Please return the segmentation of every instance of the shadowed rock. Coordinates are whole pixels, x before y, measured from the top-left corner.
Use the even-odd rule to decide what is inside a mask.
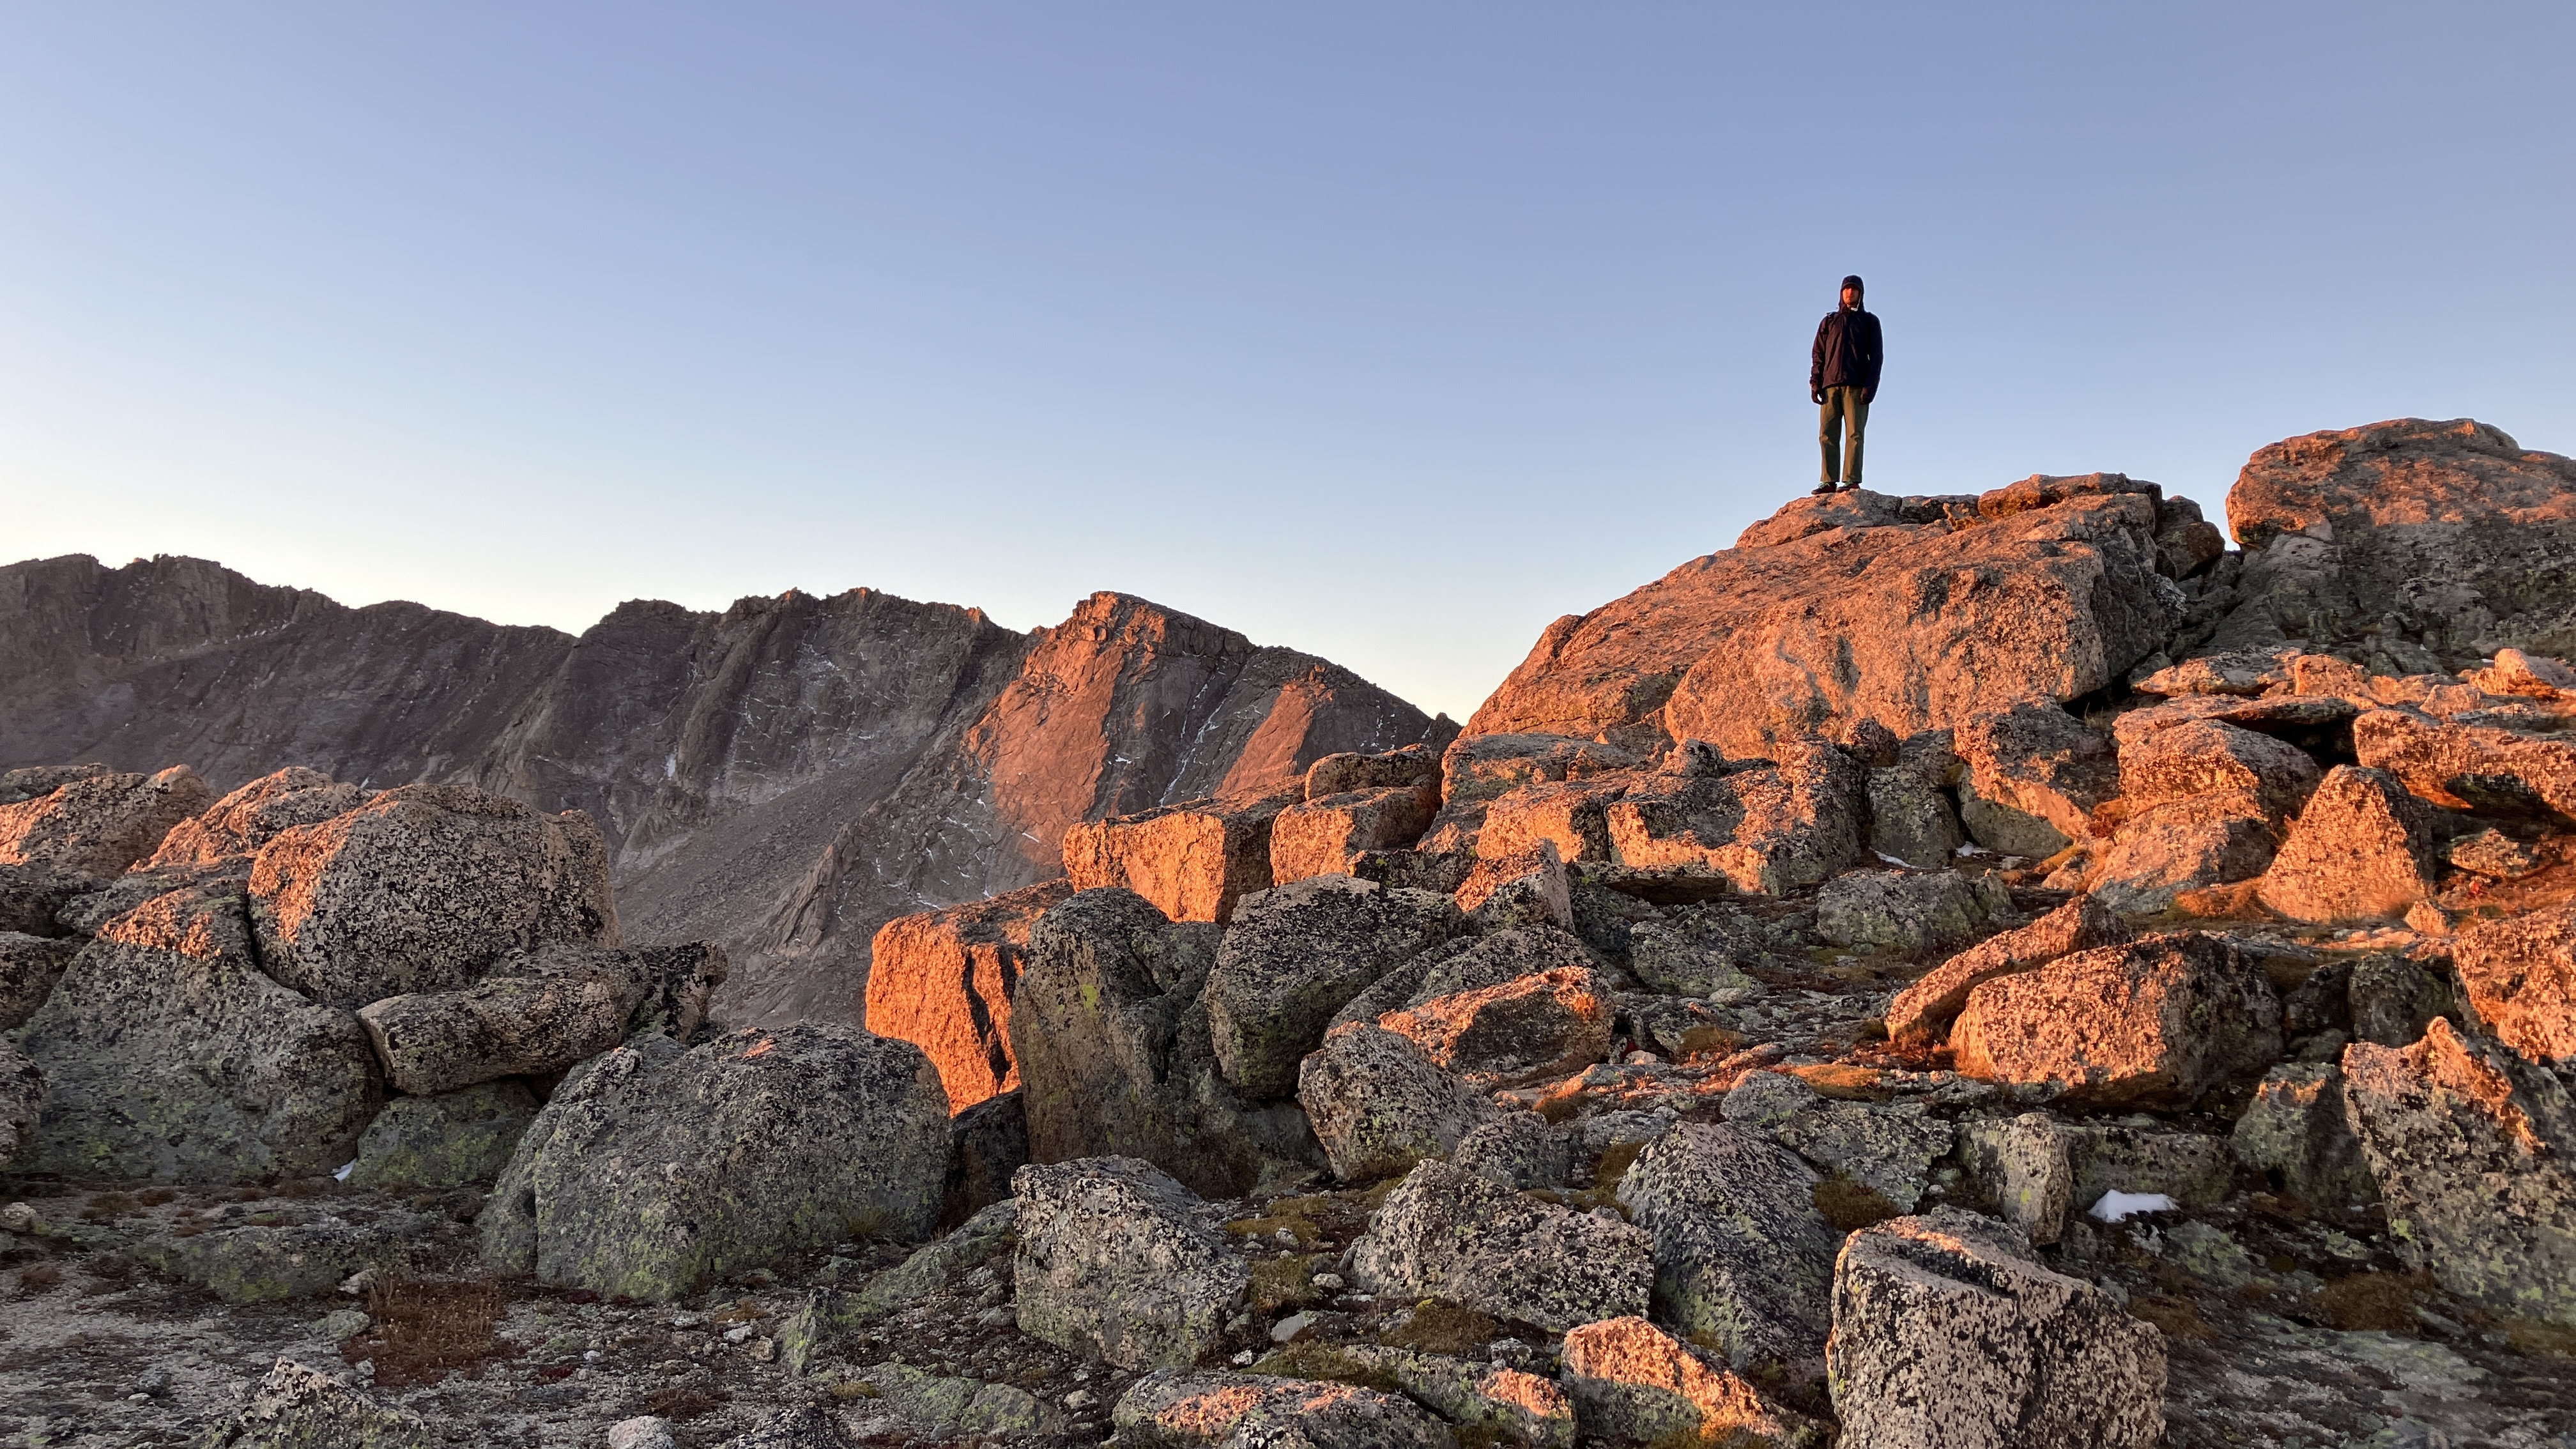
[[[2047,1269],[2008,1227],[1976,1215],[1945,1209],[1925,1216],[1895,1219],[1852,1235],[1836,1264],[1828,1381],[1846,1445],[1861,1449],[1937,1443],[1982,1449],[2146,1449],[2163,1441],[2166,1362],[2162,1337],[2153,1326],[2127,1316],[2103,1289]]]
[[[1227,1081],[1252,1098],[1272,1101],[1295,1094],[1299,1061],[1320,1042],[1325,1030],[1343,1006],[1402,962],[1461,933],[1466,925],[1453,899],[1427,892],[1384,888],[1345,876],[1323,876],[1274,889],[1245,904],[1218,949],[1205,989],[1213,1048]]]
[[[2576,1148],[2576,1101],[2555,1077],[2494,1045],[2458,1036],[2446,1021],[2435,1020],[2421,1041],[2402,1050],[2358,1042],[2344,1050],[2345,1108],[2388,1209],[2391,1235],[2404,1262],[2428,1270],[2446,1287],[2499,1312],[2576,1327],[2576,1176],[2566,1159]]]
[[[262,974],[238,882],[160,895],[105,926],[18,1035],[18,1046],[44,1074],[49,1090],[44,1116],[14,1165],[22,1170],[59,1172],[82,1178],[221,1183],[327,1172],[347,1163],[384,1096],[381,1075],[365,1032],[353,1014],[312,1003]]]
[[[1490,1098],[1444,1071],[1418,1045],[1398,1033],[1365,1023],[1351,1023],[1335,1028],[1301,1066],[1298,1096],[1336,1178],[1349,1183],[1406,1173],[1422,1159],[1451,1151],[1465,1135],[1498,1113]]]
[[[533,1271],[540,1281],[667,1302],[731,1272],[865,1233],[909,1240],[927,1236],[937,1216],[949,1153],[949,1112],[935,1071],[915,1047],[843,1027],[808,1025],[778,1031],[740,1030],[685,1053],[664,1037],[647,1036],[587,1063],[559,1088],[521,1140],[482,1217],[485,1256],[507,1270]]]
[[[1188,1367],[1209,1351],[1242,1301],[1250,1270],[1230,1248],[1210,1209],[1167,1175],[1140,1160],[1112,1157],[1022,1168],[1012,1182],[1019,1205],[1014,1274],[1019,1329],[1057,1346],[1131,1370]]]
[[[1829,1323],[1827,1297],[1837,1236],[1812,1203],[1819,1176],[1789,1151],[1732,1126],[1684,1123],[1661,1135],[1639,1154],[1619,1184],[1618,1197],[1653,1240],[1656,1315],[1686,1336],[1713,1344],[1740,1370],[1769,1363],[1810,1379],[1819,1369]]]
[[[1654,1277],[1649,1236],[1636,1228],[1524,1197],[1448,1163],[1431,1159],[1418,1165],[1388,1197],[1350,1255],[1354,1281],[1370,1292],[1436,1299],[1558,1332],[1601,1318],[1643,1313]]]

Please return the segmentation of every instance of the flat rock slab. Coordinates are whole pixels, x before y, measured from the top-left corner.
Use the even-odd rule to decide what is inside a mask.
[[[128,1250],[129,1255],[151,1268],[203,1286],[229,1303],[291,1300],[326,1293],[364,1269],[391,1270],[406,1262],[411,1245],[427,1236],[437,1219],[417,1214],[393,1214],[362,1226],[334,1223],[299,1226],[246,1226],[208,1231],[192,1235],[146,1238]]]
[[[1165,1369],[1144,1376],[1121,1397],[1111,1416],[1121,1441],[1148,1449],[1250,1449],[1266,1445],[1297,1445],[1320,1449],[1451,1449],[1452,1434],[1437,1418],[1403,1397],[1341,1383],[1218,1372],[1187,1372]]]

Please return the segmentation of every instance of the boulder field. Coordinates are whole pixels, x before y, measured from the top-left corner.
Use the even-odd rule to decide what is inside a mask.
[[[611,883],[619,848],[592,816],[461,783],[359,784],[296,767],[215,792],[186,767],[37,766],[0,775],[0,1271],[11,1350],[0,1427],[49,1443],[97,1423],[136,1442],[771,1446],[1100,1441],[1175,1449],[1658,1446],[2564,1445],[2576,1403],[2576,671],[2567,666],[2576,467],[2477,424],[2398,422],[2263,449],[2227,501],[2241,553],[2189,501],[2116,474],[2034,478],[1978,497],[1809,497],[1631,597],[1558,624],[1456,739],[1305,740],[1229,787],[1058,816],[1062,873],[887,922],[830,1021],[728,1015],[723,942],[637,933]]]

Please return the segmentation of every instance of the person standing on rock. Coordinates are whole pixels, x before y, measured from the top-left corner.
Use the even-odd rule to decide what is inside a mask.
[[[1880,380],[1884,346],[1878,318],[1862,308],[1863,280],[1856,274],[1842,279],[1839,307],[1820,322],[1812,350],[1810,384],[1811,395],[1820,408],[1821,482],[1813,492],[1822,495],[1861,487],[1864,424]]]

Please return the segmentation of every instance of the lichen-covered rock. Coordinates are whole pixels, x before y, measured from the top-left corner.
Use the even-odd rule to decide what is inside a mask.
[[[1726,1096],[1721,1109],[1730,1125],[1766,1135],[1824,1171],[1835,1173],[1876,1193],[1900,1211],[1913,1211],[1925,1189],[1932,1162],[1950,1153],[1955,1133],[1950,1122],[1926,1114],[1919,1103],[1887,1108],[1827,1101],[1800,1079],[1778,1072],[1756,1071],[1747,1074]]]
[[[58,871],[47,865],[0,865],[0,931],[49,938],[62,936],[72,929],[56,921],[57,912],[74,900],[107,884],[101,879],[77,872]]]
[[[382,1405],[333,1377],[281,1357],[239,1412],[212,1426],[201,1442],[227,1449],[437,1449],[444,1437],[433,1426],[406,1411]]]
[[[0,1164],[6,1164],[30,1136],[41,1116],[45,1088],[41,1072],[12,1046],[0,1041]]]
[[[897,1362],[882,1362],[853,1372],[850,1381],[874,1388],[881,1402],[921,1428],[936,1433],[999,1437],[1036,1430],[1044,1418],[1042,1404],[1026,1391],[1006,1383],[934,1374]]]
[[[1798,1446],[1824,1443],[1822,1427],[1767,1400],[1755,1386],[1703,1352],[1637,1316],[1588,1323],[1566,1334],[1562,1348],[1563,1375],[1580,1427],[1586,1435],[1641,1444],[1689,1443],[1740,1446]]]
[[[1841,946],[1868,945],[1906,955],[1960,945],[2020,920],[2001,881],[1991,875],[1968,876],[1954,870],[1923,872],[1853,871],[1829,881],[1816,895],[1817,934]]]
[[[1821,738],[1782,739],[1772,750],[1772,763],[1719,775],[1663,774],[1632,788],[1605,812],[1614,860],[1639,868],[1696,867],[1719,873],[1744,892],[1771,895],[1822,882],[1860,858],[1866,805],[1865,772],[1847,753]]]
[[[2135,812],[2120,822],[2108,844],[2099,848],[2082,874],[2081,886],[2114,912],[2131,915],[2154,915],[2169,910],[2183,893],[2256,878],[2273,864],[2278,851],[2280,826],[2256,796],[2242,793],[2214,793],[2167,801]]]
[[[0,1032],[21,1026],[48,998],[84,942],[77,939],[35,936],[11,931],[0,931]]]
[[[2180,1207],[2197,1209],[2217,1206],[2235,1191],[2236,1172],[2228,1138],[2214,1134],[2095,1122],[2059,1122],[2056,1128],[2065,1148],[2073,1178],[2073,1207],[2088,1210],[2105,1192],[2150,1193],[2171,1197]]]
[[[1968,769],[1962,796],[1963,819],[1970,834],[1989,847],[2011,854],[2047,856],[2069,843],[2093,838],[2092,810],[2120,794],[2119,768],[2111,739],[2046,701],[2032,701],[1963,719],[1955,729],[1955,748]]]
[[[1282,884],[1321,875],[1348,873],[1361,852],[1408,848],[1425,833],[1440,806],[1437,787],[1427,783],[1419,785],[1355,790],[1310,797],[1283,810],[1273,823],[1270,849],[1272,882]]]
[[[1166,1368],[1140,1378],[1119,1400],[1111,1417],[1120,1441],[1144,1449],[1399,1449],[1451,1449],[1452,1436],[1439,1420],[1406,1398],[1342,1383],[1219,1372],[1187,1372]]]
[[[1029,932],[1041,915],[1070,896],[1068,883],[1056,880],[977,902],[899,918],[878,929],[872,944],[864,1004],[864,1025],[878,1035],[909,1041],[922,1048],[936,1066],[956,1113],[1019,1086],[1019,1072],[1008,1041],[1011,1004],[1024,965]]]
[[[247,1226],[219,1229],[188,1236],[157,1236],[144,1239],[129,1250],[131,1256],[151,1268],[197,1284],[234,1303],[279,1301],[326,1293],[362,1269],[392,1269],[406,1262],[412,1244],[427,1235],[435,1220],[420,1214],[394,1213],[358,1227],[334,1220],[297,1226]]]
[[[1532,1200],[1447,1162],[1428,1160],[1417,1166],[1387,1198],[1350,1256],[1354,1281],[1368,1292],[1436,1299],[1557,1332],[1597,1319],[1644,1312],[1655,1276],[1649,1236],[1635,1227]]]
[[[1937,758],[1903,759],[1898,764],[1869,770],[1865,784],[1869,823],[1868,850],[1882,859],[1892,858],[1918,869],[1938,869],[1948,864],[1968,839],[1946,787],[1949,773],[1958,765],[1945,740]]]
[[[1387,889],[1345,876],[1324,876],[1279,887],[1243,903],[1224,937],[1205,987],[1209,1026],[1218,1063],[1227,1081],[1255,1100],[1276,1100],[1294,1094],[1300,1059],[1315,1048],[1340,1008],[1405,960],[1465,930],[1464,918],[1451,898],[1422,891]]]
[[[2255,892],[2264,905],[2290,919],[2318,923],[2373,921],[2403,917],[2408,907],[2431,896],[2439,858],[2433,811],[2407,792],[2396,777],[2380,771],[2338,765],[2315,791]]]
[[[1492,1099],[1442,1069],[1409,1037],[1368,1023],[1350,1023],[1335,1028],[1301,1066],[1299,1097],[1336,1177],[1348,1183],[1402,1174],[1424,1158],[1452,1150],[1467,1133],[1497,1115]]]
[[[2576,1174],[2567,1161],[2576,1150],[2576,1102],[2557,1077],[2490,1043],[2461,1037],[2437,1018],[2420,1041],[2403,1050],[2356,1042],[2343,1052],[2344,1104],[2387,1208],[2390,1235],[2408,1265],[2429,1270],[2447,1288],[2499,1312],[2576,1327]]]
[[[1436,1066],[1480,1087],[1513,1085],[1537,1077],[1565,1074],[1606,1059],[1611,1045],[1614,1012],[1608,991],[1599,973],[1587,966],[1567,966],[1484,987],[1447,993],[1379,1018],[1380,1026],[1414,1041]]]
[[[2355,960],[2345,990],[2348,1018],[2354,1039],[2397,1048],[2413,1044],[2434,1017],[2455,1010],[2454,994],[2448,983],[2404,956],[2392,953],[2372,953]],[[2495,1025],[2481,1014],[2492,1030]]]
[[[360,1187],[395,1186],[446,1187],[491,1180],[501,1174],[540,1107],[533,1093],[522,1083],[498,1080],[432,1096],[403,1096],[391,1100],[362,1134],[347,1182]]]
[[[1299,798],[1294,794],[1278,794],[1247,800],[1198,800],[1104,821],[1077,824],[1066,830],[1061,850],[1068,881],[1076,892],[1120,887],[1136,892],[1173,921],[1222,922],[1231,920],[1235,905],[1243,896],[1271,888],[1271,832],[1278,813]]]
[[[1744,968],[1777,966],[1783,956],[1795,954],[1800,943],[1773,925],[1728,902],[1714,901],[1630,924],[1629,970],[1647,987],[1663,993],[1702,997],[1756,986]]]
[[[925,1236],[936,1220],[949,1152],[949,1113],[935,1072],[917,1048],[848,1028],[804,1024],[776,1031],[744,1029],[683,1053],[662,1037],[647,1037],[599,1058],[564,1082],[520,1142],[485,1211],[485,1255],[549,1282],[667,1302],[722,1275],[864,1232],[902,1239]]]
[[[940,1221],[944,1225],[959,1223],[994,1203],[1009,1200],[1011,1176],[1031,1160],[1023,1095],[1015,1090],[986,1100],[953,1115],[951,1122],[951,1156],[944,1189]]]
[[[2576,545],[2576,465],[2562,457],[2525,449],[2494,427],[2467,419],[2438,421],[2408,418],[2287,439],[2253,453],[2227,499],[2231,529],[2246,548],[2240,604],[2226,631],[2247,637],[2302,638],[2316,648],[2352,641],[2378,654],[2457,658],[2514,646],[2564,651],[2576,610],[2560,565]]]
[[[1573,1174],[1574,1155],[1571,1129],[1559,1129],[1533,1110],[1506,1110],[1460,1137],[1449,1159],[1455,1166],[1513,1189],[1550,1188],[1564,1186]]]
[[[527,978],[610,978],[623,982],[634,1002],[624,1026],[625,1033],[658,1032],[685,1043],[704,1019],[714,995],[731,974],[728,954],[722,946],[704,941],[636,947],[610,947],[557,944],[509,953],[492,962],[485,974],[492,977]]]
[[[250,882],[261,960],[281,982],[326,1005],[353,1008],[394,995],[461,989],[480,978],[494,961],[513,950],[550,944],[619,945],[604,841],[589,817],[577,811],[548,816],[521,802],[462,785],[408,785],[382,792],[359,808],[319,824],[286,829],[260,849]]]
[[[170,829],[148,861],[154,867],[209,865],[234,857],[251,856],[284,829],[323,822],[359,807],[368,796],[360,787],[335,781],[323,773],[302,767],[289,767],[246,783]]]
[[[1060,1347],[1128,1369],[1188,1367],[1215,1345],[1228,1318],[1240,1308],[1250,1269],[1232,1250],[1209,1209],[1177,1182],[1149,1164],[1130,1158],[1097,1158],[1024,1168],[1013,1178],[1018,1210],[1014,1270],[1018,1328]]]
[[[42,1072],[49,1088],[44,1114],[14,1166],[82,1178],[222,1183],[331,1171],[347,1163],[384,1098],[380,1071],[363,1029],[351,1013],[316,1005],[261,973],[238,883],[163,894],[105,925],[18,1034],[18,1047]]]
[[[2390,709],[2367,712],[2353,722],[2354,749],[2361,765],[2392,775],[2411,792],[2436,805],[2502,816],[2537,817],[2563,825],[2576,822],[2576,742],[2562,737],[2534,737],[2498,727],[2435,721],[2411,710]]]
[[[625,1036],[625,1023],[641,993],[619,978],[593,975],[544,978],[490,977],[461,990],[390,997],[361,1007],[358,1014],[396,1091],[417,1095],[449,1092],[507,1076],[553,1074],[616,1046]]]
[[[2146,1449],[2163,1441],[2166,1362],[2162,1337],[2153,1326],[2129,1317],[2103,1289],[2044,1267],[2012,1230],[1990,1219],[1946,1209],[1925,1216],[1895,1219],[1852,1235],[1835,1266],[1828,1386],[1849,1449],[1904,1449],[1934,1443],[1966,1449]]]
[[[2454,838],[2444,849],[2444,859],[2455,868],[2495,880],[2523,879],[2543,868],[2547,861],[2530,845],[2492,827]]]
[[[2036,1245],[2053,1244],[2061,1238],[2068,1211],[2074,1206],[2075,1182],[2065,1135],[2045,1113],[2027,1113],[2014,1118],[1963,1122],[1958,1127],[1959,1153],[1965,1173],[1997,1215]]]
[[[1334,1026],[1356,1021],[1377,1022],[1389,1015],[1421,1007],[1436,999],[1496,987],[1554,971],[1595,969],[1598,959],[1582,940],[1556,925],[1538,924],[1494,930],[1482,935],[1456,938],[1398,965],[1343,1006],[1333,1019]]]
[[[1642,762],[1626,749],[1590,738],[1538,733],[1465,734],[1450,743],[1441,754],[1444,809],[1478,808],[1529,783],[1570,781],[1637,768]]]
[[[2147,735],[2119,751],[2117,763],[2121,794],[2134,809],[2209,793],[2251,795],[2274,819],[2296,814],[2320,782],[2321,772],[2312,756],[2285,741],[2220,721],[2193,720]]]
[[[2461,932],[2454,951],[2455,967],[2471,1006],[2488,1031],[2528,1059],[2545,1064],[2563,1064],[2576,1057],[2576,905],[2562,905],[2521,916],[2484,921]]]
[[[1828,1294],[1838,1237],[1813,1204],[1819,1176],[1791,1152],[1731,1125],[1682,1123],[1657,1138],[1637,1156],[1618,1186],[1618,1199],[1653,1237],[1655,1315],[1687,1338],[1712,1344],[1739,1370],[1773,1364],[1811,1378],[1820,1362],[1829,1323]]]
[[[2279,1064],[2268,1073],[2230,1135],[2231,1150],[2239,1163],[2270,1176],[2280,1191],[2293,1198],[2328,1210],[2342,1210],[2375,1201],[2378,1191],[2361,1158],[2360,1143],[2347,1119],[2342,1072],[2332,1063],[2300,1062]]]
[[[2134,938],[2125,925],[2102,903],[2081,896],[2033,922],[1996,935],[1948,959],[1895,997],[1885,1018],[1891,1039],[1900,1042],[1937,1040],[1945,1034],[1974,989],[1988,981],[2029,970],[2076,952],[2124,943]]]
[[[110,877],[151,856],[174,826],[205,809],[214,799],[211,791],[188,766],[178,765],[154,774],[91,773],[64,782],[45,794],[0,806],[0,865],[41,866],[63,871]]]
[[[1490,1442],[1495,1440],[1532,1449],[1573,1449],[1579,1430],[1572,1403],[1556,1382],[1527,1372],[1488,1363],[1366,1343],[1340,1343],[1315,1354],[1298,1346],[1253,1364],[1252,1373],[1316,1378],[1389,1387],[1464,1431],[1462,1438]]]
[[[1950,1035],[1960,1071],[1985,1080],[2056,1086],[2070,1104],[2184,1106],[2233,1075],[2257,1073],[2282,1053],[2280,1002],[2258,964],[2221,937],[2178,933],[2077,953],[2028,972],[2000,977],[1974,988]]]
[[[1571,881],[1553,841],[1542,841],[1528,851],[1500,859],[1478,859],[1452,895],[1479,927],[1489,931],[1548,924],[1569,931],[1574,929]]]
[[[1028,963],[1013,999],[1010,1035],[1023,1082],[1021,1095],[1031,1161],[1122,1155],[1148,1160],[1208,1197],[1236,1196],[1322,1168],[1325,1160],[1299,1108],[1247,1103],[1223,1078],[1217,1065],[1203,990],[1215,957],[1221,928],[1212,924],[1175,923],[1130,890],[1081,891],[1050,910],[1031,928]]]

